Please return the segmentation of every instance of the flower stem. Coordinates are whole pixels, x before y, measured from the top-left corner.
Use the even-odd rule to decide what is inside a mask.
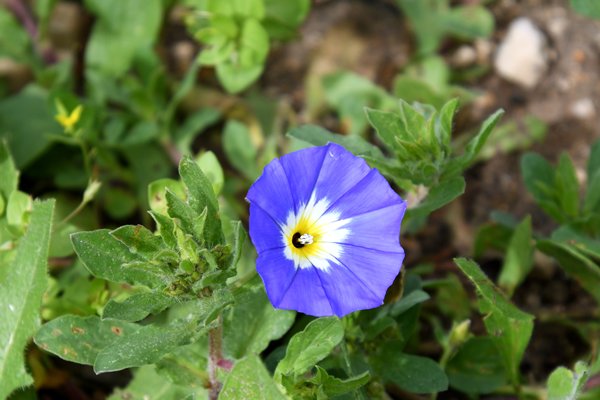
[[[220,314],[217,320],[217,326],[209,330],[208,334],[209,346],[209,354],[208,367],[210,387],[209,396],[209,400],[217,400],[222,386],[217,377],[217,371],[220,362],[223,358],[222,351],[222,317]]]

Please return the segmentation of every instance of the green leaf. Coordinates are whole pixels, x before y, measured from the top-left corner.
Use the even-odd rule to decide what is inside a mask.
[[[215,154],[211,151],[206,151],[196,159],[196,162],[204,174],[212,184],[213,190],[216,195],[220,193],[223,187],[224,183],[224,173],[222,168]]]
[[[527,216],[516,228],[510,240],[500,275],[498,279],[498,283],[510,296],[519,285],[521,284],[531,270],[533,263],[533,251],[531,217]]]
[[[574,165],[567,153],[562,153],[559,159],[555,174],[555,186],[559,195],[559,203],[564,213],[571,217],[577,217],[579,213],[579,186]]]
[[[202,213],[198,213],[189,206],[186,202],[182,200],[169,190],[167,190],[165,196],[167,203],[167,210],[169,217],[176,219],[177,224],[185,233],[194,237],[199,244],[205,244],[205,230],[206,220],[208,213],[208,208],[202,209]]]
[[[96,358],[103,349],[115,342],[118,338],[131,335],[138,330],[141,326],[128,322],[110,319],[101,320],[98,316],[90,316],[84,317],[72,315],[64,315],[50,321],[42,326],[34,337],[35,343],[41,348],[56,355],[60,358],[82,364],[93,365]]]
[[[504,113],[504,110],[500,109],[486,119],[483,123],[479,131],[466,145],[465,154],[461,156],[460,160],[465,168],[472,164],[481,150],[497,123]]]
[[[264,366],[259,357],[251,355],[237,362],[225,381],[218,399],[225,400],[251,399],[262,400],[285,400],[286,398],[279,390],[276,384]]]
[[[368,383],[371,377],[369,371],[366,371],[359,375],[343,380],[328,374],[326,370],[318,366],[315,367],[317,371],[315,376],[308,381],[319,386],[327,398],[341,395],[349,392],[354,391]]]
[[[552,372],[548,379],[547,385],[548,387],[548,400],[577,400],[589,376],[589,371],[586,363],[580,361],[575,364],[574,372],[564,367],[559,367]]]
[[[305,19],[310,9],[310,0],[289,0],[284,2],[277,0],[264,0],[265,6],[265,14],[264,25],[268,33],[270,38],[275,39],[284,40],[291,39],[296,33],[296,29]]]
[[[18,190],[14,190],[8,198],[8,203],[6,209],[6,217],[8,224],[20,229],[26,227],[30,211],[31,213],[33,202],[31,196]]]
[[[114,282],[123,282],[144,285],[152,288],[165,287],[169,281],[168,275],[156,264],[152,261],[148,261],[139,254],[133,253],[123,244],[112,237],[107,229],[95,230],[97,231],[74,233],[71,238],[75,251],[86,267],[94,276]]]
[[[157,370],[163,375],[168,376],[171,381],[177,384],[195,388],[205,388],[210,386],[210,382],[208,372],[208,338],[204,336],[194,343],[180,347],[164,357],[156,364]]]
[[[382,88],[373,83],[372,81],[358,74],[346,71],[340,71],[325,76],[322,80],[323,90],[325,98],[328,104],[337,111],[343,124],[350,136],[359,135],[364,135],[365,130],[368,125],[367,117],[364,112],[366,107],[370,107],[387,110],[395,109],[397,101]]]
[[[292,311],[277,310],[273,308],[262,287],[245,290],[240,294],[236,296],[235,305],[224,317],[224,347],[227,354],[234,358],[238,359],[250,354],[259,354],[266,349],[270,342],[279,338],[285,334],[294,322],[296,313]]]
[[[472,282],[476,288],[480,300],[479,305],[481,313],[485,315],[484,322],[489,335],[495,338],[504,366],[513,385],[518,385],[519,379],[519,367],[525,350],[530,340],[533,328],[533,316],[521,311],[508,301],[504,295],[489,279],[482,271],[476,263],[464,258],[457,258],[453,260],[463,272]]]
[[[533,153],[526,153],[521,160],[521,172],[526,187],[536,201],[544,211],[554,219],[560,222],[564,219],[560,208],[556,200],[554,190],[555,180],[553,168],[544,158],[537,154]]]
[[[19,172],[16,168],[13,160],[9,152],[7,145],[4,141],[0,140],[0,195],[5,205],[9,198],[9,197],[13,191],[17,190],[19,179]],[[3,215],[3,209],[0,213],[0,216]]]
[[[3,8],[0,8],[0,57],[14,60],[18,62],[31,62],[30,58],[31,46],[31,41],[24,28],[24,27],[9,10],[7,6]]]
[[[463,392],[475,394],[485,394],[490,393],[506,383],[504,367],[493,338],[487,337],[473,337],[467,341],[449,361],[447,365],[446,370],[450,382],[450,386]]]
[[[196,331],[197,325],[193,322],[175,322],[166,326],[148,325],[142,326],[129,334],[122,335],[101,350],[94,361],[94,372],[99,373],[121,370],[132,367],[155,363],[164,356],[180,346],[190,343]]]
[[[389,314],[395,317],[401,314],[410,309],[416,305],[428,300],[431,296],[422,290],[416,289],[404,296],[403,296],[401,300],[393,304],[390,310]]]
[[[197,214],[201,214],[206,207],[208,213],[206,218],[205,233],[205,239],[209,246],[213,246],[217,244],[222,244],[224,241],[219,213],[219,206],[211,183],[196,163],[188,157],[184,157],[180,163],[179,170],[180,175],[188,190],[188,202],[190,206]]]
[[[596,173],[592,176],[588,175],[587,189],[585,194],[584,203],[584,207],[583,209],[585,213],[589,213],[596,212],[600,211],[600,173]]]
[[[119,76],[128,70],[137,54],[151,47],[156,39],[162,22],[162,0],[133,0],[125,2],[118,0],[85,0],[85,4],[89,11],[97,16],[91,35],[86,47],[85,59],[87,68],[99,70],[103,74],[114,77]],[[141,8],[145,12],[140,12]]]
[[[29,227],[19,242],[15,252],[14,258],[9,265],[3,265],[0,269],[0,307],[2,314],[0,321],[0,342],[4,344],[0,349],[0,398],[6,398],[14,389],[34,383],[31,377],[26,371],[24,364],[24,352],[28,339],[32,336],[39,325],[39,312],[42,302],[42,297],[47,287],[47,261],[54,206],[54,200],[42,202],[35,202],[33,208]]]
[[[583,15],[593,18],[600,19],[600,4],[595,0],[570,0],[571,7],[577,12]]]
[[[242,123],[235,120],[229,120],[225,126],[223,134],[223,148],[230,163],[241,173],[252,181],[256,179],[260,174],[256,164],[257,151],[255,146],[252,142],[248,128]]]
[[[411,218],[423,217],[451,202],[453,200],[463,194],[465,189],[465,181],[463,177],[456,177],[440,182],[438,185],[431,187],[424,201],[415,207],[408,209],[408,215]]]
[[[600,169],[600,139],[592,145],[589,156],[587,166],[587,177],[588,181],[592,179],[597,173]]]
[[[388,112],[366,108],[365,111],[369,122],[376,130],[377,134],[389,149],[394,150],[398,145],[396,137],[406,130],[404,122],[397,113],[392,112]]]
[[[553,232],[552,231],[551,239],[562,243],[566,245],[571,245],[573,246],[582,253],[592,258],[600,260],[600,241],[579,233],[569,226],[562,226]]]
[[[579,282],[581,286],[591,294],[596,301],[600,303],[600,292],[598,289],[600,286],[600,266],[584,255],[573,245],[557,242],[553,240],[541,240],[537,242],[537,248],[544,253],[556,259],[564,271]]]
[[[128,247],[129,251],[135,254],[139,254],[146,259],[150,259],[156,256],[160,251],[165,249],[164,243],[160,236],[156,236],[148,229],[141,225],[124,225],[110,232],[111,236],[123,244]]]
[[[21,169],[28,165],[45,151],[49,145],[48,134],[60,132],[60,128],[58,124],[53,118],[48,105],[48,95],[46,90],[38,86],[31,84],[16,95],[0,101],[0,140],[5,139],[16,164],[17,168]]]
[[[402,353],[396,342],[389,342],[382,345],[376,355],[370,358],[371,364],[374,370],[382,377],[385,382],[392,383],[396,385],[402,389],[412,393],[433,393],[446,390],[448,386],[448,380],[442,368],[434,361],[428,358]]]
[[[160,234],[165,244],[171,248],[175,248],[177,244],[177,239],[175,235],[175,225],[172,219],[167,216],[157,212],[149,211],[149,213],[154,220],[156,224],[158,233]]]
[[[148,186],[148,201],[152,211],[163,214],[167,214],[167,208],[166,191],[169,190],[179,198],[183,200],[186,198],[186,195],[184,187],[182,183],[173,179],[165,178],[151,182]]]
[[[160,293],[139,293],[131,296],[120,303],[112,299],[107,303],[103,310],[102,315],[102,319],[115,319],[132,322],[140,321],[151,314],[156,314],[164,310],[169,306],[178,300],[176,298]]]
[[[157,373],[154,366],[142,366],[134,372],[133,380],[124,388],[116,388],[112,395],[107,400],[119,400],[130,399],[135,400],[139,399],[148,400],[174,400],[191,399],[196,398],[201,399],[206,397],[206,391],[202,388],[193,388],[189,386],[177,385],[161,374]]]
[[[344,330],[340,320],[336,317],[325,317],[316,319],[309,323],[304,330],[293,336],[288,345],[285,357],[278,363],[275,373],[276,379],[280,379],[281,375],[290,375],[297,376],[307,371],[311,368],[318,362],[330,354],[334,347],[340,343],[344,336]]]

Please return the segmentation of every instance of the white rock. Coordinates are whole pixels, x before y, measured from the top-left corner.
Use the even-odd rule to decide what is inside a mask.
[[[571,114],[575,117],[581,119],[586,119],[591,118],[595,116],[595,107],[593,102],[591,98],[582,98],[573,103],[570,108]]]
[[[527,18],[521,17],[512,22],[508,30],[508,33],[499,47],[496,55],[494,65],[496,70],[499,75],[508,80],[527,88],[532,88],[538,83],[545,72],[547,67],[546,48],[546,39],[543,33]]]

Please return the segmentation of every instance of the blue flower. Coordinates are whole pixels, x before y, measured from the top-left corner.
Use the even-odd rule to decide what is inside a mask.
[[[314,316],[344,315],[357,310],[374,308],[382,304],[386,291],[400,270],[405,253],[399,243],[400,225],[407,205],[392,189],[380,173],[339,145],[331,143],[325,146],[309,148],[291,153],[269,163],[261,176],[250,188],[246,198],[250,204],[250,237],[258,252],[257,271],[262,278],[270,301],[276,308],[296,310]]]

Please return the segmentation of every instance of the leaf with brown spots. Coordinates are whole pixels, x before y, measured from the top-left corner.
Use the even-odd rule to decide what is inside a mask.
[[[66,360],[84,364],[92,365],[100,351],[123,335],[132,334],[138,330],[140,326],[132,323],[111,319],[102,320],[96,316],[85,317],[70,315],[65,315],[51,321],[42,326],[34,338],[35,343],[40,347]]]

